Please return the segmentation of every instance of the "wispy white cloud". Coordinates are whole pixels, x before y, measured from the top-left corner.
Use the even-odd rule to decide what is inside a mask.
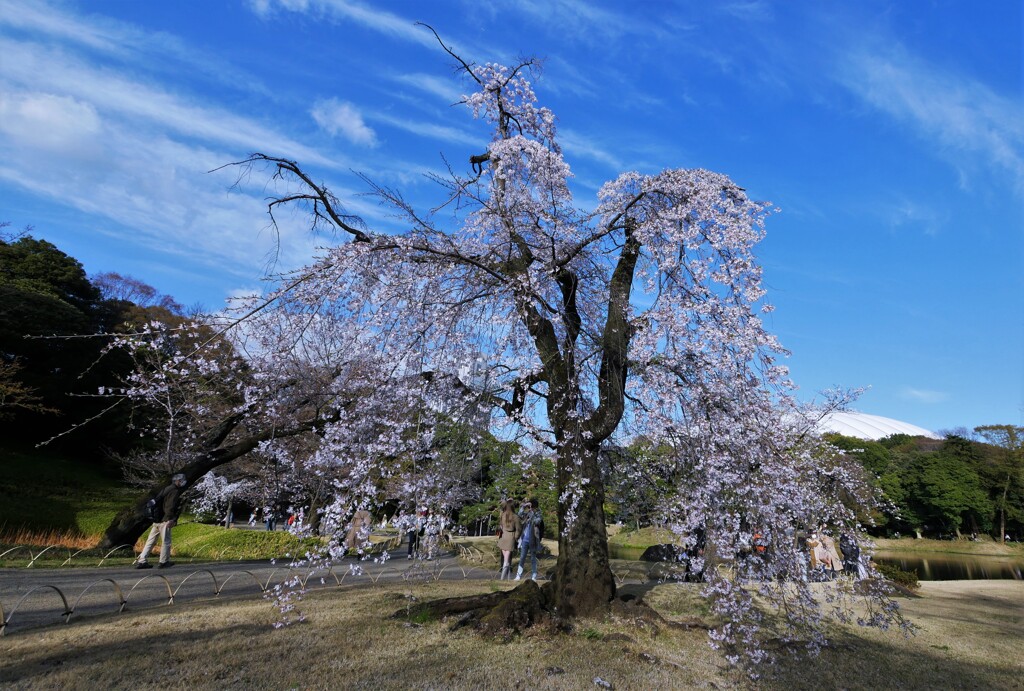
[[[592,135],[582,136],[570,130],[561,129],[559,133],[561,143],[566,153],[575,156],[585,157],[605,165],[614,170],[618,170],[622,168],[621,160],[598,143]]]
[[[297,160],[312,169],[350,169],[353,161],[294,139],[285,126],[262,121],[231,107],[231,99],[215,100],[182,84],[160,68],[150,69],[177,39],[155,37],[151,46],[142,30],[107,20],[68,14],[51,6],[36,14],[33,5],[15,30],[0,35],[0,182],[80,214],[81,225],[122,245],[152,251],[158,256],[181,259],[167,264],[232,276],[241,284],[261,272],[294,268],[306,263],[320,240],[309,232],[309,219],[298,209],[281,212],[272,228],[266,214],[266,197],[290,192],[266,177],[234,168],[210,174],[206,172],[257,149]],[[350,103],[324,101],[318,113],[321,126],[364,146],[375,142],[375,133]],[[391,213],[351,189],[326,181],[339,196],[352,201],[345,206],[376,228],[385,230],[395,226]],[[433,134],[454,140],[465,136],[452,130],[433,130]],[[129,61],[122,51],[136,45],[140,53]],[[9,12],[0,19],[0,27],[11,25]]]
[[[548,89],[557,93],[565,93],[584,98],[591,98],[602,92],[602,87],[595,82],[590,72],[556,55],[544,57],[544,70],[536,81],[535,88],[539,91]]]
[[[420,73],[404,73],[393,76],[394,81],[414,88],[422,92],[439,98],[449,104],[460,102],[465,92],[459,89],[455,81],[449,78],[442,78],[432,75]]]
[[[334,99],[318,101],[311,111],[311,115],[320,127],[333,136],[341,135],[353,143],[358,145],[372,147],[377,145],[376,133],[366,125],[360,112],[353,104]]]
[[[104,53],[76,51],[76,43],[22,40],[0,35],[0,181],[57,206],[78,211],[82,228],[115,239],[123,246],[151,250],[199,270],[249,278],[272,265],[292,267],[303,264],[313,252],[313,239],[303,218],[282,218],[277,234],[258,231],[266,222],[265,187],[243,180],[232,194],[225,192],[235,180],[234,171],[210,175],[205,172],[252,150],[267,150],[325,167],[345,165],[261,122],[222,107],[202,104],[174,91],[169,83],[141,76],[146,70],[121,68]],[[53,26],[63,26],[62,15],[54,9]],[[91,26],[82,19],[81,31],[88,36]],[[100,39],[89,42],[102,47]]]
[[[845,87],[875,108],[908,125],[920,136],[937,145],[937,150],[958,168],[974,169],[994,166],[1010,174],[1018,193],[1024,193],[1024,101],[998,93],[985,84],[919,59],[898,46],[882,51],[873,46],[848,53],[839,74],[839,80]]]
[[[55,11],[43,3],[28,4],[9,0],[0,0],[0,24],[12,29],[32,33],[42,33],[62,42],[71,42],[108,53],[125,53],[126,44],[131,42],[131,34],[116,23],[103,19],[92,22],[82,22],[73,15]]]
[[[480,144],[482,140],[481,136],[476,136],[467,131],[452,127],[420,120],[411,120],[397,117],[382,113],[372,113],[367,116],[375,122],[380,122],[416,135],[458,144]]]
[[[946,213],[936,210],[934,206],[920,203],[907,198],[903,198],[888,204],[879,201],[878,207],[883,214],[889,227],[895,230],[906,228],[919,229],[926,235],[932,236],[937,235],[946,221]]]
[[[0,132],[26,147],[55,152],[71,156],[96,148],[96,141],[101,129],[100,117],[93,105],[69,96],[35,92],[0,94]]]
[[[948,393],[937,391],[920,389],[909,387],[904,387],[899,394],[902,398],[911,400],[922,403],[931,404],[944,402],[950,398]]]
[[[566,39],[586,43],[599,43],[627,35],[644,35],[649,38],[664,33],[664,28],[656,21],[646,20],[648,13],[632,11],[620,12],[608,9],[588,0],[518,0],[515,4],[516,9],[534,16],[538,20],[546,25],[559,27],[561,33]]]
[[[742,0],[742,1],[727,3],[721,6],[722,11],[740,20],[759,22],[768,21],[774,18],[774,10],[772,6],[763,0]]]
[[[438,43],[430,32],[406,18],[387,11],[374,8],[361,3],[348,0],[250,0],[249,6],[259,16],[268,17],[279,11],[309,13],[335,20],[349,20],[381,33],[406,41],[434,47]]]
[[[89,104],[103,117],[129,118],[138,123],[144,123],[185,136],[247,152],[253,150],[273,150],[287,156],[324,166],[337,167],[343,165],[261,123],[219,108],[197,105],[174,93],[129,77],[114,69],[99,66],[42,45],[0,39],[0,84],[5,90],[61,94]]]
[[[140,62],[152,69],[175,69],[184,66],[193,77],[201,75],[220,84],[243,89],[268,96],[273,93],[259,79],[195,45],[187,45],[177,37],[163,32],[144,31],[132,25],[98,15],[80,16],[41,0],[30,4],[8,0],[0,0],[0,25],[31,37],[44,36],[47,41],[85,49],[119,59],[137,68]]]

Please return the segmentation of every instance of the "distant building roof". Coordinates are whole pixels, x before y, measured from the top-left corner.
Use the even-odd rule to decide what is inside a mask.
[[[823,433],[830,432],[867,440],[877,440],[896,434],[904,434],[912,436],[921,436],[933,439],[943,438],[928,430],[908,423],[884,417],[856,412],[835,412],[826,414],[818,424],[818,430]]]

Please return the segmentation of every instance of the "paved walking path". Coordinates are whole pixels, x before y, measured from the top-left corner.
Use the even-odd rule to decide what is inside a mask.
[[[246,596],[257,596],[296,575],[311,589],[351,584],[420,580],[487,579],[498,577],[493,569],[463,564],[452,554],[444,554],[433,560],[406,560],[404,555],[379,563],[369,560],[344,559],[328,569],[290,569],[286,560],[275,563],[265,561],[209,562],[175,562],[171,568],[138,570],[131,566],[41,569],[35,568],[0,568],[0,632],[8,636],[30,628],[117,612],[121,609],[135,611],[191,602]]]

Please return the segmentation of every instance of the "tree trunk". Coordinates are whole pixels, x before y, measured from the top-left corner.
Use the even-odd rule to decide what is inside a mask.
[[[604,492],[596,448],[564,448],[559,460],[558,489],[561,497],[571,476],[585,480],[583,495],[575,509],[576,519],[566,531],[565,518],[570,507],[559,502],[559,551],[553,584],[553,603],[560,618],[594,615],[604,611],[615,594],[615,585],[609,562],[607,536],[603,510]],[[579,469],[573,468],[573,455],[582,459]]]
[[[108,527],[97,547],[105,550],[123,546],[134,546],[142,534],[153,522],[144,516],[145,506],[149,498],[154,497],[159,488],[155,491],[151,491],[128,507],[119,512]]]
[[[1006,531],[1005,520],[1007,496],[1011,478],[1008,473],[1003,493],[1000,509],[1000,521],[999,540],[1000,544],[1005,544]]]

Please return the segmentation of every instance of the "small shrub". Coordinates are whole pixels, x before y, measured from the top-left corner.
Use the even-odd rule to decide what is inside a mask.
[[[888,580],[903,587],[914,590],[918,589],[920,586],[917,570],[907,571],[893,565],[875,563],[875,568]]]

